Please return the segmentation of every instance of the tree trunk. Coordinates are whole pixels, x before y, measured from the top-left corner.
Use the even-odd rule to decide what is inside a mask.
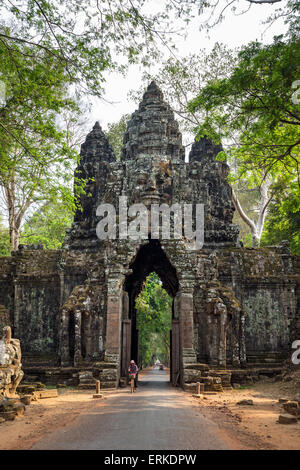
[[[15,172],[16,171],[12,170],[9,181],[4,185],[3,184],[4,188],[7,206],[8,214],[9,226],[10,242],[11,250],[15,252],[18,248],[20,235],[20,230],[22,221],[25,213],[31,204],[32,190],[23,200],[21,206],[18,211],[16,208],[17,203],[16,194],[16,189]]]
[[[254,221],[248,217],[241,206],[236,194],[232,189],[232,199],[234,203],[235,207],[239,214],[246,224],[250,227],[251,233],[251,247],[259,246],[262,233],[267,213],[267,208],[269,204],[272,199],[272,195],[268,197],[268,193],[270,188],[270,181],[266,180],[262,184],[260,188],[259,214],[257,222]]]
[[[236,194],[235,193],[233,189],[232,191],[232,199],[234,203],[235,207],[239,214],[246,224],[250,227],[251,233],[251,246],[253,247],[259,244],[259,239],[255,222],[248,217],[241,206]]]
[[[272,194],[269,198],[268,193],[270,186],[270,181],[266,181],[261,185],[260,190],[260,196],[259,211],[259,215],[257,223],[257,229],[259,240],[260,240],[262,233],[267,213],[267,209],[270,202],[272,198]]]
[[[16,222],[15,199],[15,173],[12,169],[11,177],[9,181],[5,187],[4,186],[7,201],[8,217],[9,223],[10,245],[12,251],[16,251],[18,247],[19,235],[19,229],[17,226]]]

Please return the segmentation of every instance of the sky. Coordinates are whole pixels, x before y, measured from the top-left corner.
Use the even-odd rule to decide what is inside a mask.
[[[214,26],[208,35],[204,30],[199,31],[200,17],[195,18],[189,26],[189,33],[186,39],[178,38],[176,45],[178,50],[175,56],[182,57],[191,53],[197,53],[200,49],[204,49],[210,52],[216,42],[222,43],[233,49],[240,47],[254,40],[258,40],[264,43],[268,43],[272,41],[273,36],[281,34],[287,30],[282,20],[277,20],[271,28],[267,29],[267,25],[262,24],[275,10],[274,5],[259,5],[253,4],[248,12],[244,14],[236,16],[228,9],[225,20],[220,24]],[[92,107],[90,115],[91,126],[95,121],[99,121],[103,129],[107,129],[107,124],[118,121],[122,115],[134,112],[137,107],[136,103],[128,99],[128,92],[131,90],[139,90],[142,84],[142,70],[140,66],[135,65],[130,67],[126,77],[116,73],[111,73],[106,75],[107,83],[105,89],[105,98],[108,102],[97,99],[92,99]],[[239,12],[246,8],[249,3],[244,0],[241,0]],[[154,5],[161,0],[149,0],[149,6]],[[153,67],[149,70],[153,72],[158,71],[159,66]],[[170,54],[166,49],[165,54],[166,61]]]

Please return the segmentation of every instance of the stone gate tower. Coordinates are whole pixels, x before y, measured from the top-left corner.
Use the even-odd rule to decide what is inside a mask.
[[[224,370],[239,370],[253,365],[265,367],[267,360],[276,366],[289,352],[292,339],[300,332],[298,305],[299,260],[291,255],[285,245],[261,249],[245,249],[240,246],[237,226],[232,222],[234,211],[231,188],[226,179],[229,169],[226,163],[217,161],[216,156],[221,148],[206,139],[194,143],[186,161],[181,135],[173,113],[156,84],[151,82],[138,109],[132,115],[125,134],[121,160],[117,161],[106,137],[97,122],[82,146],[80,164],[75,174],[86,180],[85,194],[81,196],[80,204],[61,250],[45,250],[22,247],[12,257],[0,262],[0,285],[7,287],[0,297],[0,303],[9,309],[14,328],[23,345],[24,362],[31,357],[48,357],[48,363],[59,363],[60,367],[90,368],[103,385],[115,387],[126,373],[129,360],[138,356],[138,333],[136,319],[135,301],[148,274],[155,271],[162,280],[163,286],[173,299],[173,313],[171,337],[171,381],[186,387],[199,380],[216,385],[220,377],[226,381],[229,376]],[[153,220],[148,216],[146,233],[140,238],[127,237],[124,231],[132,216],[126,209],[134,204],[139,204],[139,212],[148,214],[152,205],[178,206],[204,204],[204,244],[199,249],[186,235],[167,238],[152,236]],[[115,209],[116,232],[113,238],[99,239],[96,229],[101,219],[98,206],[108,204]],[[178,228],[182,216],[171,213],[171,227]]]

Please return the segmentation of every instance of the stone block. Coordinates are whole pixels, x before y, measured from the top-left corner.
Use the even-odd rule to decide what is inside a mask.
[[[197,388],[197,384],[195,383],[185,383],[184,386],[184,391],[189,391],[187,392],[195,393]]]
[[[25,395],[21,397],[20,400],[21,402],[27,406],[28,404],[29,406],[32,400],[32,396],[30,395]]]
[[[92,378],[94,377],[90,377],[88,378],[84,378],[82,379],[81,377],[80,382],[80,384],[93,384],[94,387],[95,385],[95,379]]]
[[[254,405],[253,400],[251,399],[243,399],[245,400],[241,400],[237,402],[237,405]]]
[[[83,383],[85,384],[80,384],[75,388],[78,388],[80,390],[95,390],[95,383]]]
[[[0,412],[6,412],[13,411],[18,408],[18,405],[20,405],[25,408],[25,405],[21,403],[19,399],[4,399],[0,401]]]
[[[281,404],[285,403],[289,401],[287,398],[279,398],[278,402]]]
[[[20,391],[20,387],[22,390],[22,387],[26,388],[27,386],[30,387],[34,387],[35,389],[36,390],[43,389],[47,386],[46,385],[39,381],[31,381],[29,382],[22,382],[22,384],[18,386],[18,391]]]
[[[100,372],[99,377],[101,384],[104,382],[113,382],[116,384],[113,386],[116,386],[117,380],[117,370],[115,369],[104,369]]]
[[[34,392],[34,396],[39,399],[53,398],[58,397],[58,393],[57,389],[50,389],[48,390],[42,390]]]
[[[126,387],[127,385],[127,379],[125,378],[120,378],[119,386],[122,388]]]
[[[116,387],[116,381],[105,381],[101,380],[101,388],[104,389],[115,389]]]
[[[200,371],[209,371],[210,368],[209,367],[207,364],[199,363],[194,363],[190,364],[185,364],[185,369],[192,369]]]
[[[25,385],[21,384],[23,385],[19,385],[17,389],[17,392],[21,394],[32,394],[36,391],[36,387],[33,385]]]
[[[0,418],[2,418],[6,421],[13,421],[16,417],[16,413],[13,411],[8,411],[6,412],[0,412]]]
[[[205,384],[206,385],[204,386],[209,385],[213,384],[213,377],[209,376],[207,377],[201,377],[201,382]]]
[[[296,417],[291,415],[285,414],[281,414],[283,415],[279,415],[278,423],[279,422],[281,424],[296,424],[298,421]]]
[[[93,378],[93,372],[91,371],[80,371],[78,374],[78,376],[80,381],[89,379]]]
[[[193,369],[185,369],[184,372],[184,382],[186,383],[190,383],[200,381],[201,377],[201,371]]]
[[[14,405],[13,410],[15,412],[16,416],[23,416],[25,411],[25,407],[24,403],[19,403]]]
[[[284,403],[283,404],[283,408],[286,412],[287,413],[296,416],[300,416],[300,410],[299,405],[297,401],[288,401]]]

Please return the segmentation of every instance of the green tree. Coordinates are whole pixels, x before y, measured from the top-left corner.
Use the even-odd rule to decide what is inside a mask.
[[[47,249],[59,249],[64,241],[66,229],[70,227],[73,219],[73,212],[71,209],[67,210],[65,204],[57,200],[55,203],[45,204],[33,214],[25,224],[20,237],[20,242],[26,244],[42,244]]]
[[[13,62],[18,54],[22,52],[18,46],[30,46],[30,55],[26,54],[24,58],[33,59],[38,64],[44,64],[46,59],[61,65],[68,75],[70,83],[78,84],[81,89],[102,97],[104,79],[104,71],[118,68],[123,70],[126,64],[141,61],[143,65],[147,64],[150,57],[157,58],[159,51],[162,47],[171,47],[171,38],[174,34],[171,27],[171,9],[167,1],[163,1],[149,12],[149,0],[55,0],[50,2],[46,0],[0,0],[0,12],[3,24],[13,24],[17,26],[12,33],[5,26],[0,27],[0,37],[7,59]]]
[[[69,145],[67,133],[59,128],[57,121],[60,111],[72,111],[74,115],[80,112],[75,102],[68,97],[65,90],[68,82],[68,78],[63,69],[58,67],[55,62],[35,63],[34,58],[29,66],[28,57],[24,61],[24,55],[30,55],[30,48],[21,44],[22,53],[16,55],[16,60],[13,65],[5,56],[1,66],[3,81],[6,85],[7,93],[5,103],[0,109],[0,184],[3,190],[3,198],[8,215],[11,249],[16,250],[23,220],[26,213],[32,205],[42,203],[46,200],[54,201],[58,198],[68,206],[74,207],[73,195],[71,187],[72,171],[78,158],[78,152]],[[5,48],[0,41],[0,54]]]
[[[0,256],[8,256],[10,253],[10,247],[9,232],[8,228],[3,225],[2,218],[0,214]]]
[[[144,287],[142,291],[136,300],[137,322],[137,327],[139,331],[139,358],[140,364],[144,367],[150,365],[153,357],[159,357],[164,363],[169,363],[170,349],[170,333],[172,318],[172,299],[162,287],[162,283],[156,273],[151,273],[147,278]]]
[[[261,236],[269,204],[272,200],[278,186],[284,183],[290,185],[299,181],[300,124],[299,103],[294,87],[295,77],[300,76],[300,39],[278,37],[269,45],[263,45],[257,42],[251,43],[239,52],[237,65],[229,78],[214,80],[201,90],[199,95],[188,105],[191,111],[202,109],[206,114],[205,120],[198,128],[198,138],[207,135],[217,142],[226,140],[232,143],[227,149],[226,156],[229,160],[238,162],[234,178],[239,179],[246,179],[250,188],[259,188],[260,194],[258,217],[256,221],[250,219],[243,211],[234,193],[233,197],[236,207],[245,222],[249,225],[254,239],[259,241]]]
[[[290,248],[293,253],[300,254],[300,202],[298,185],[294,183],[288,187],[279,188],[270,206],[268,217],[265,225],[265,229],[262,235],[262,245],[278,244],[280,242],[284,240],[290,240]]]
[[[112,147],[114,151],[115,157],[119,162],[121,157],[121,152],[123,144],[123,138],[127,128],[127,124],[130,118],[130,114],[126,114],[121,117],[119,121],[115,123],[109,123],[108,128],[106,132],[106,136],[108,137],[109,142]]]

